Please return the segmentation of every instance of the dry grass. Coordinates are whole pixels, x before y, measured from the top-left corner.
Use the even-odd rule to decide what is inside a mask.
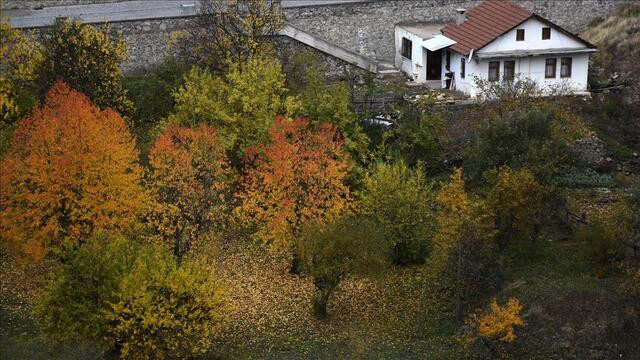
[[[326,358],[342,357],[355,358],[385,355],[392,357],[412,358],[434,351],[446,351],[451,353],[440,353],[437,358],[445,358],[454,354],[454,349],[445,345],[451,341],[450,335],[442,332],[447,329],[433,327],[433,313],[429,313],[429,292],[425,286],[426,276],[422,267],[407,268],[390,271],[374,279],[348,278],[341,284],[329,303],[328,310],[331,318],[324,321],[316,320],[311,313],[310,303],[315,289],[309,277],[288,274],[288,261],[271,256],[258,247],[245,243],[223,249],[218,271],[227,283],[233,306],[228,326],[218,340],[222,347],[215,353],[252,358],[262,358],[268,356]]]

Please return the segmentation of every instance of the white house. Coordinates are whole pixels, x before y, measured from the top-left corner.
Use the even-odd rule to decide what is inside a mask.
[[[589,54],[596,51],[595,46],[566,30],[541,17],[506,0],[486,0],[469,11],[459,9],[455,20],[445,25],[422,23],[398,23],[395,28],[396,53],[395,66],[417,82],[426,82],[429,86],[456,89],[475,98],[478,91],[475,79],[479,78],[491,81],[509,81],[516,77],[533,79],[544,91],[559,87],[578,93],[587,91],[587,82]]]

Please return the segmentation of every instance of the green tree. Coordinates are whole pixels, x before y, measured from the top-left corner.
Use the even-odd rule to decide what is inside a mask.
[[[573,132],[570,118],[561,110],[556,111],[542,106],[533,108],[516,109],[489,119],[480,131],[479,137],[476,144],[468,150],[464,160],[465,166],[465,172],[472,186],[479,186],[488,171],[497,171],[501,166],[506,165],[516,171],[525,168],[530,169],[539,181],[543,183],[549,183],[552,178],[572,161],[571,152],[568,146]]]
[[[434,205],[435,198],[431,183],[426,180],[423,167],[419,166],[415,169],[411,169],[402,161],[389,164],[380,162],[375,165],[369,174],[364,177],[362,191],[357,194],[359,212],[375,220],[383,234],[391,250],[391,257],[396,264],[400,265],[423,262],[427,256],[431,247],[431,241],[435,232]]]
[[[370,140],[360,125],[358,117],[351,108],[351,94],[348,84],[341,82],[331,82],[326,75],[327,69],[320,62],[317,56],[308,52],[293,57],[291,66],[287,74],[287,85],[300,101],[300,108],[296,115],[310,120],[311,124],[330,123],[340,132],[344,139],[346,149],[351,155],[352,159],[361,164],[368,159]]]
[[[0,130],[9,126],[23,116],[32,108],[33,102],[30,95],[33,90],[33,84],[37,77],[37,70],[43,59],[42,50],[33,33],[23,32],[17,29],[11,28],[9,24],[2,22],[0,26],[0,69],[3,69],[0,73]]]
[[[135,109],[132,117],[133,131],[137,134],[138,145],[145,155],[153,144],[153,131],[160,121],[168,116],[175,106],[173,93],[183,82],[185,75],[190,67],[171,58],[141,75],[128,76],[124,78],[124,85]]]
[[[220,135],[221,145],[233,155],[236,162],[243,157],[245,148],[267,142],[269,130],[277,114],[293,114],[299,105],[294,97],[287,96],[285,85],[285,76],[277,59],[273,58],[252,57],[246,64],[231,63],[228,72],[221,76],[216,76],[207,70],[194,67],[185,77],[185,83],[174,94],[176,105],[174,110],[168,118],[168,122],[186,126],[197,126],[201,121],[212,127]]]
[[[37,313],[46,331],[56,340],[92,342],[105,354],[111,354],[124,358],[148,359],[165,358],[185,358],[204,353],[211,347],[212,335],[221,327],[226,304],[223,288],[217,279],[211,266],[201,261],[189,259],[179,265],[171,252],[163,247],[154,245],[142,246],[128,240],[99,235],[76,247],[70,247],[62,252],[62,260],[37,307]]]
[[[223,288],[212,267],[203,261],[188,259],[178,264],[173,254],[163,247],[151,246],[141,250],[130,270],[121,282],[117,300],[113,303],[111,312],[107,314],[112,326],[108,335],[119,344],[121,358],[150,359],[179,358],[188,358],[203,354],[209,350],[212,344],[212,338],[222,326],[227,302]]]
[[[400,119],[395,127],[383,135],[383,143],[390,153],[396,157],[401,159],[405,159],[410,166],[415,166],[418,162],[422,162],[426,168],[433,171],[441,170],[441,164],[440,153],[444,136],[444,127],[441,115],[426,112],[412,106],[402,108]]]
[[[117,301],[122,280],[130,270],[136,258],[137,248],[131,241],[99,234],[79,246],[70,247],[61,253],[61,262],[54,272],[50,282],[46,286],[44,295],[36,307],[36,312],[42,321],[44,329],[56,339],[63,341],[93,341],[102,351],[108,351],[116,347],[115,339],[105,336],[110,332],[113,325],[107,314],[112,313],[111,304]]]
[[[127,51],[126,44],[120,39],[112,40],[106,30],[99,30],[89,25],[65,19],[56,21],[55,25],[43,35],[42,40],[44,51],[44,59],[39,69],[38,80],[39,93],[43,97],[54,83],[60,80],[65,81],[70,87],[83,93],[102,109],[113,108],[125,116],[133,116],[133,104],[128,98],[123,84],[120,63],[127,58]]]
[[[384,256],[387,248],[385,239],[378,230],[375,221],[360,217],[344,217],[328,223],[312,222],[305,225],[301,235],[297,241],[297,247],[299,254],[302,268],[307,271],[312,278],[317,291],[316,295],[313,300],[313,313],[320,318],[327,317],[327,303],[331,295],[340,282],[345,276],[357,274],[366,274],[381,268],[384,264]]]

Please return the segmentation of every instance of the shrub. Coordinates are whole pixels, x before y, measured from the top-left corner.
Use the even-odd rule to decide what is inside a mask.
[[[220,329],[224,315],[226,303],[222,288],[211,267],[200,261],[186,260],[179,265],[173,255],[163,248],[153,246],[142,249],[131,269],[122,281],[118,298],[112,305],[112,310],[108,317],[113,325],[110,334],[120,347],[121,358],[151,359],[164,358],[186,358],[202,354],[209,350],[212,343],[212,336]]]
[[[349,169],[348,161],[343,151],[342,142],[336,138],[335,129],[327,123],[310,128],[308,120],[298,119],[291,121],[279,116],[270,131],[270,143],[248,150],[246,170],[242,180],[242,190],[236,195],[242,205],[235,211],[248,223],[258,227],[254,237],[262,242],[275,252],[294,255],[294,239],[300,230],[301,224],[309,220],[328,220],[336,218],[350,208],[350,192],[344,181]]]
[[[556,177],[554,180],[555,184],[562,187],[573,188],[612,188],[617,187],[617,184],[609,174],[601,174],[589,168],[583,170],[573,169],[567,173]]]
[[[526,239],[533,243],[546,214],[545,203],[547,192],[538,182],[529,170],[514,171],[505,166],[500,168],[492,187],[487,196],[487,204],[495,216],[498,244],[502,249],[515,239]]]
[[[54,339],[70,342],[91,341],[105,353],[113,353],[123,358],[185,358],[205,352],[211,345],[211,337],[220,326],[224,314],[225,302],[221,286],[215,278],[210,266],[190,259],[178,264],[171,252],[159,246],[142,247],[126,240],[100,235],[76,247],[68,248],[62,255],[62,263],[57,270],[37,308],[37,312],[45,329]]]
[[[175,255],[180,258],[191,249],[206,243],[214,229],[219,230],[224,228],[230,208],[231,186],[234,179],[234,174],[213,130],[202,123],[197,129],[183,128],[173,125],[167,127],[152,149],[149,158],[150,170],[148,174],[150,189],[156,202],[150,218],[150,224],[165,243],[171,247]]]
[[[268,142],[268,132],[276,115],[292,113],[297,107],[296,99],[286,96],[287,90],[284,85],[285,77],[277,59],[253,57],[245,64],[231,64],[228,72],[222,77],[215,76],[207,70],[203,70],[195,67],[186,75],[183,86],[174,92],[175,108],[168,118],[168,122],[184,126],[196,126],[202,122],[212,127],[220,136],[222,146],[237,160],[241,159],[246,148]]]
[[[464,160],[466,173],[472,185],[480,185],[486,171],[497,171],[499,167],[505,165],[515,170],[529,168],[540,182],[547,183],[566,165],[571,161],[567,137],[562,134],[562,124],[557,123],[555,113],[544,109],[534,110],[515,110],[488,120],[480,132],[476,145],[469,150]]]
[[[120,115],[110,109],[101,111],[84,95],[70,89],[61,81],[51,89],[43,106],[35,108],[31,116],[20,121],[13,135],[10,148],[0,164],[0,189],[0,236],[4,243],[22,249],[40,250],[30,255],[43,254],[41,250],[59,246],[66,241],[77,243],[89,237],[98,230],[120,233],[127,233],[137,229],[141,215],[145,210],[147,197],[141,184],[142,170],[138,164],[138,157],[134,139]]]
[[[495,298],[491,301],[489,310],[485,311],[481,314],[474,314],[468,319],[467,324],[471,326],[473,333],[466,339],[472,343],[478,340],[491,352],[491,358],[507,358],[508,352],[504,349],[504,345],[514,342],[517,338],[516,331],[516,327],[524,327],[525,323],[521,315],[523,307],[516,297],[509,298],[504,306],[500,306],[497,302]]]
[[[90,99],[102,109],[113,108],[126,117],[133,115],[133,104],[127,97],[126,91],[123,85],[120,64],[127,56],[126,44],[121,40],[112,41],[107,30],[96,30],[92,26],[65,19],[56,21],[55,25],[43,35],[42,40],[44,51],[44,59],[40,67],[38,82],[39,91],[41,96],[45,95],[53,84],[60,80],[64,81],[72,88],[87,95]]]
[[[72,342],[91,341],[103,351],[109,351],[116,347],[116,340],[107,336],[113,325],[108,315],[112,312],[111,304],[117,301],[121,283],[135,261],[137,248],[134,244],[126,240],[99,234],[78,247],[68,247],[62,254],[62,262],[54,272],[51,281],[47,284],[45,292],[36,309],[44,329],[57,340]]]
[[[386,242],[374,221],[365,218],[353,217],[345,217],[326,224],[315,222],[306,223],[296,245],[302,266],[311,276],[317,291],[313,301],[313,309],[316,316],[323,318],[327,316],[327,303],[332,293],[344,277],[349,275],[370,273],[381,267],[386,249]]]
[[[431,184],[425,179],[423,166],[419,166],[415,169],[409,169],[402,161],[390,164],[380,163],[375,165],[370,173],[366,175],[363,181],[363,190],[358,194],[359,204],[359,212],[375,221],[392,250],[391,257],[396,264],[402,265],[410,263],[423,263],[431,247],[431,240],[435,232],[434,209],[434,193]]]
[[[391,153],[402,159],[406,159],[406,161],[410,166],[414,166],[419,162],[423,162],[426,168],[433,171],[437,171],[442,170],[442,162],[440,157],[440,153],[442,148],[442,140],[445,134],[442,118],[440,115],[430,113],[411,108],[406,108],[401,114],[400,118],[396,127],[384,135],[384,143]]]
[[[601,270],[612,262],[619,253],[620,245],[616,240],[616,236],[614,232],[611,228],[602,222],[598,221],[591,222],[592,223],[580,226],[577,230],[576,234],[576,238],[585,244],[588,255],[599,269]]]

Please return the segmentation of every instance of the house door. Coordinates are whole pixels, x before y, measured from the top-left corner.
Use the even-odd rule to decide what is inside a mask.
[[[442,70],[441,71],[442,63],[442,50],[433,51],[427,50],[426,78],[428,80],[441,80],[441,76]]]

